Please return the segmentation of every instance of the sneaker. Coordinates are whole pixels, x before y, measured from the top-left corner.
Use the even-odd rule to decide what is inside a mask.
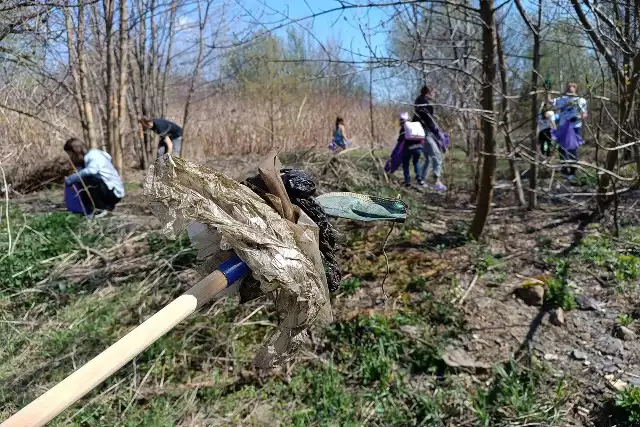
[[[424,180],[420,179],[417,182],[418,186],[423,188],[426,187],[427,187],[427,185]]]
[[[403,182],[402,187],[406,188],[410,188],[411,186],[411,184],[409,183],[404,183]]]
[[[107,216],[109,212],[106,210],[97,210],[93,212],[92,217],[93,219],[97,219],[106,217]]]
[[[447,187],[443,184],[439,182],[438,181],[435,185],[434,183],[433,189],[437,191],[446,191],[447,189]]]

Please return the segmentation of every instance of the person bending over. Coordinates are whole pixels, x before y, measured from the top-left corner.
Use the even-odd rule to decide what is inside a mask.
[[[144,130],[151,130],[157,134],[160,137],[158,145],[158,152],[157,156],[160,157],[166,153],[170,153],[175,156],[180,156],[182,133],[182,128],[176,124],[170,121],[162,119],[141,118],[140,122]]]
[[[113,165],[109,154],[99,149],[89,149],[83,140],[76,138],[71,138],[64,144],[64,150],[79,171],[65,178],[65,184],[70,185],[77,183],[80,199],[85,206],[100,210],[112,211],[125,195],[124,188],[121,178]]]

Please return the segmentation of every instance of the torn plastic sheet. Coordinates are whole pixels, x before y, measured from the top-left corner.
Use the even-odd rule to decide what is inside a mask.
[[[317,226],[312,222],[307,226],[298,225],[284,219],[247,187],[220,173],[178,157],[165,155],[157,160],[151,167],[145,180],[144,193],[149,201],[151,210],[163,224],[163,233],[173,239],[194,221],[220,233],[220,240],[199,242],[198,253],[208,259],[205,264],[209,267],[224,259],[224,249],[233,250],[249,267],[265,293],[279,290],[275,304],[281,321],[276,330],[258,352],[254,362],[260,367],[267,368],[279,365],[291,359],[306,338],[308,328],[320,315],[326,321],[331,317],[326,284],[317,241]],[[192,225],[192,234],[198,231],[196,225]]]

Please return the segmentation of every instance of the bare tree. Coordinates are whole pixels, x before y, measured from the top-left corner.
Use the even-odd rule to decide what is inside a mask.
[[[212,5],[212,0],[197,0],[198,14],[198,51],[191,77],[184,110],[183,121],[183,141],[181,146],[180,155],[184,153],[185,142],[187,139],[184,135],[188,135],[189,116],[192,98],[197,84],[200,77],[205,53],[205,30],[209,17],[210,9]]]
[[[494,86],[496,78],[496,66],[495,62],[496,52],[496,28],[494,4],[494,0],[482,0],[480,4],[480,15],[483,22],[483,85],[482,104],[483,108],[482,125],[484,140],[484,149],[480,191],[476,210],[470,230],[473,237],[477,239],[482,235],[489,214],[493,196],[494,178],[496,167],[495,147],[496,125],[494,114]]]
[[[74,92],[80,120],[83,130],[84,139],[90,147],[95,148],[99,145],[95,132],[93,109],[90,97],[86,59],[86,51],[85,38],[86,34],[84,5],[81,1],[76,8],[68,7],[64,8],[64,12],[67,41],[67,45],[69,64],[74,84]],[[72,15],[73,10],[76,12],[77,24],[74,26]]]
[[[498,28],[496,26],[496,43],[499,62],[502,94],[501,95],[501,108],[503,129],[505,134],[505,143],[508,154],[509,152],[509,165],[512,179],[514,186],[514,191],[517,202],[521,206],[525,206],[525,199],[519,172],[518,167],[512,155],[513,150],[511,116],[509,104],[508,93],[509,88],[508,73],[502,41]]]
[[[530,91],[532,92],[531,105],[531,141],[530,146],[533,153],[538,153],[537,130],[537,122],[534,118],[537,117],[539,107],[538,104],[537,90],[540,67],[540,57],[541,39],[540,35],[542,20],[542,0],[538,0],[538,6],[537,23],[534,25],[529,18],[520,0],[515,0],[517,8],[522,18],[531,32],[533,37],[533,60],[531,70],[531,76]],[[534,210],[537,206],[537,166],[535,162],[532,162],[529,170],[529,208]]]
[[[633,121],[634,104],[640,81],[640,50],[631,38],[631,20],[637,23],[640,19],[640,2],[636,1],[633,8],[628,4],[624,2],[613,1],[606,5],[599,2],[585,3],[587,8],[595,18],[595,25],[587,16],[580,1],[572,0],[572,4],[578,19],[597,51],[604,58],[617,85],[619,110],[615,136],[610,146],[606,148],[607,154],[605,168],[612,173],[618,164],[619,153],[626,145],[625,143],[636,136]],[[609,187],[612,183],[611,174],[602,174],[599,185],[599,204],[601,209],[607,208],[614,199],[608,192]],[[632,144],[636,156],[638,155],[637,144]],[[620,65],[619,58],[623,58]],[[640,159],[638,163],[640,169]],[[632,35],[636,38],[637,34]]]

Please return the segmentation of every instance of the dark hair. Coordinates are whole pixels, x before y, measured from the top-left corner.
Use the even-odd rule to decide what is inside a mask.
[[[151,118],[147,117],[143,117],[139,119],[139,122],[142,123],[151,123],[153,120]]]
[[[336,119],[336,123],[335,125],[337,126],[341,124],[344,124],[344,119],[342,117],[338,116]]]
[[[86,143],[82,140],[78,138],[70,138],[65,142],[64,149],[65,152],[79,154],[86,154],[88,150]]]
[[[423,97],[424,96],[428,95],[431,91],[429,87],[425,85],[421,88],[420,93]]]

